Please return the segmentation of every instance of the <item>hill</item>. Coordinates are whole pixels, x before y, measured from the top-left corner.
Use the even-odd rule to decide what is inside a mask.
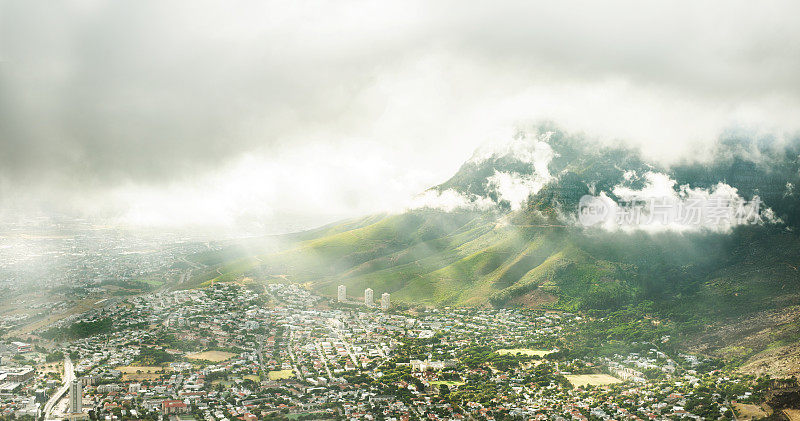
[[[338,284],[345,284],[353,296],[370,287],[378,294],[390,291],[393,302],[406,305],[469,306],[536,306],[569,311],[618,312],[633,324],[621,326],[636,333],[617,331],[608,338],[669,333],[680,335],[704,352],[742,361],[765,349],[792,343],[800,334],[797,322],[767,323],[755,340],[731,349],[735,336],[746,338],[741,321],[772,317],[800,304],[800,242],[797,236],[798,202],[794,188],[800,176],[798,141],[778,146],[769,142],[732,137],[721,139],[713,164],[685,163],[668,168],[644,162],[634,150],[596,146],[582,138],[541,127],[498,148],[478,151],[452,178],[424,193],[435,199],[446,192],[464,199],[454,212],[437,209],[436,201],[401,214],[373,216],[344,222],[282,238],[280,247],[236,247],[193,257],[210,266],[192,280],[192,285],[245,278],[260,280],[288,280],[303,283],[325,295],[334,296]],[[621,202],[643,191],[665,192],[683,205],[694,197],[721,197],[743,203],[761,200],[763,215],[740,223],[704,226],[650,224],[634,229],[608,229],[582,226],[576,217],[581,197],[590,194]],[[651,317],[664,322],[658,329],[643,328],[638,322]],[[709,330],[725,331],[719,327],[731,328],[727,337],[708,335]]]

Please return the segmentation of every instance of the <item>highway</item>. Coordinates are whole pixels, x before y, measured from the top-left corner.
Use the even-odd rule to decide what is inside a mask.
[[[53,395],[47,402],[44,409],[44,420],[50,420],[59,419],[52,416],[53,409],[60,399],[68,392],[71,382],[75,379],[74,366],[69,356],[65,356],[64,365],[64,383]]]

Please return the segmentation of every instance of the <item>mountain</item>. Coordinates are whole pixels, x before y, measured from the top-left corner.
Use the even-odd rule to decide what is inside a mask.
[[[405,305],[518,306],[619,314],[626,323],[607,332],[607,340],[657,339],[664,333],[678,335],[698,350],[742,362],[767,348],[792,346],[800,336],[800,240],[796,235],[800,218],[799,200],[794,187],[800,180],[800,143],[730,133],[721,139],[710,162],[686,162],[668,167],[646,162],[636,150],[600,145],[545,125],[516,135],[510,142],[481,149],[450,179],[422,194],[419,207],[400,214],[380,215],[339,223],[283,238],[281,246],[268,251],[258,246],[229,248],[192,257],[209,265],[207,271],[196,276],[190,285],[214,281],[287,279],[305,284],[325,295],[334,296],[338,284],[345,284],[353,296],[369,286],[377,293],[391,292],[393,302]],[[748,211],[744,204],[760,201],[760,214],[738,223],[704,225],[651,223],[637,227],[582,226],[578,213],[582,196],[593,195],[614,204],[643,197],[645,192],[667,195],[684,207],[697,198],[729,201]],[[657,328],[644,321],[652,318],[660,320]],[[759,323],[776,317],[779,322]]]

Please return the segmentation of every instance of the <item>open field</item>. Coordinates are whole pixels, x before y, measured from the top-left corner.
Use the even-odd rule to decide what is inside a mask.
[[[431,381],[430,384],[431,386],[438,385],[446,385],[449,387],[458,387],[463,385],[466,383],[459,381]]]
[[[152,380],[160,378],[163,373],[158,372],[164,370],[164,367],[158,366],[120,366],[120,367],[115,368],[123,373],[122,380],[127,381],[131,380],[135,381],[144,380]]]
[[[602,374],[585,374],[581,375],[564,375],[573,386],[583,386],[587,385],[594,386],[603,386],[622,382],[620,380],[610,375]]]
[[[268,374],[269,379],[272,380],[279,380],[291,378],[294,375],[293,370],[280,370],[278,371],[270,371]]]
[[[738,420],[750,420],[761,419],[767,417],[768,415],[760,406],[752,404],[734,403],[734,408],[738,418]]]
[[[39,366],[36,368],[38,372],[43,373],[54,373],[60,375],[64,373],[63,364],[62,360],[57,362],[47,363]]]
[[[501,349],[494,352],[501,355],[512,354],[519,354],[527,356],[544,356],[549,354],[554,351],[539,350],[524,348],[515,348],[511,349]]]
[[[228,360],[237,355],[229,352],[219,351],[205,351],[198,353],[188,354],[185,356],[187,359],[200,360],[204,360],[214,362],[220,362]]]

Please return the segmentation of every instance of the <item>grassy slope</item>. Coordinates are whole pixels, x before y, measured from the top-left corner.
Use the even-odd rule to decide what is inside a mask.
[[[516,226],[498,222],[491,216],[469,213],[450,214],[431,211],[418,211],[405,214],[373,217],[331,226],[296,236],[285,247],[263,252],[255,247],[220,252],[219,265],[207,255],[197,257],[211,266],[195,279],[196,283],[209,280],[228,281],[246,277],[257,279],[275,279],[280,276],[296,282],[308,283],[323,294],[333,296],[337,285],[345,284],[354,296],[368,286],[378,293],[391,292],[395,302],[444,305],[502,305],[539,289],[558,295],[561,308],[614,308],[644,300],[654,301],[666,313],[734,316],[743,311],[757,311],[795,303],[800,290],[800,249],[795,234],[752,230],[729,236],[700,235],[586,234],[559,227],[537,226]]]

